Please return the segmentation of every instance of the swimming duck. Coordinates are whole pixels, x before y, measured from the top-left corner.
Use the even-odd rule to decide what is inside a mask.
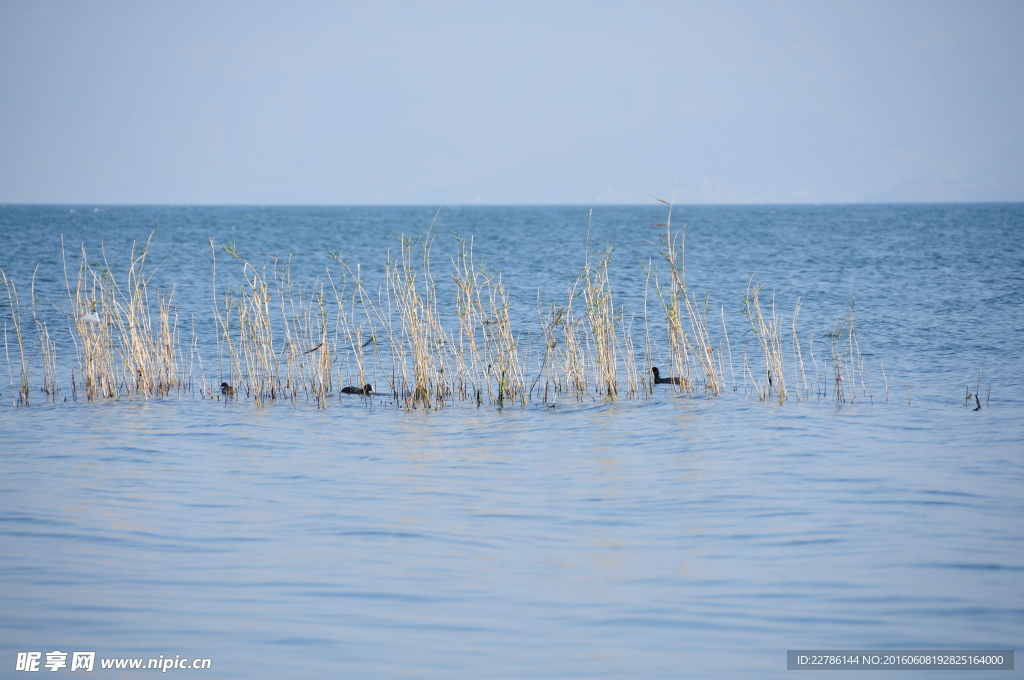
[[[346,394],[369,395],[373,394],[373,389],[370,384],[366,384],[363,388],[352,386],[347,386],[342,388],[341,392]]]
[[[221,394],[228,396],[232,396],[235,394],[235,390],[232,386],[225,382],[221,382]]]
[[[681,378],[675,377],[661,377],[659,369],[656,366],[651,368],[654,378],[654,384],[670,384],[681,385],[685,383]]]

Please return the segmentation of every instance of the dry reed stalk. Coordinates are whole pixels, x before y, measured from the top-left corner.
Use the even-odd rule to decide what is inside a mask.
[[[626,397],[630,399],[640,397],[641,381],[638,373],[634,341],[632,337],[632,325],[635,317],[631,316],[627,325],[625,308],[621,307],[619,313],[619,327],[622,340],[621,347],[621,352],[626,374]]]
[[[682,232],[674,232],[672,225],[673,202],[656,199],[669,207],[666,223],[655,225],[665,228],[665,234],[661,237],[662,255],[669,268],[669,283],[667,287],[656,284],[656,288],[665,308],[668,333],[670,362],[674,373],[680,378],[680,384],[683,389],[692,388],[691,364],[696,363],[700,368],[705,391],[714,396],[720,396],[724,391],[724,371],[721,358],[716,362],[715,350],[707,322],[709,302],[710,297],[706,296],[702,307],[695,295],[688,291],[685,267],[685,226]],[[684,326],[684,306],[690,329],[689,335]],[[648,334],[648,360],[650,363],[649,338]]]
[[[285,358],[286,373],[282,385],[283,394],[295,402],[300,390],[313,397],[319,408],[325,408],[332,386],[332,346],[323,284],[319,280],[315,281],[308,297],[291,278],[291,261],[282,270],[274,269],[274,279],[281,311],[284,340],[283,354]]]
[[[344,365],[349,366],[349,361],[355,360],[354,382],[350,380],[349,384],[361,386],[370,383],[366,362],[365,349],[369,344],[376,343],[373,319],[369,312],[370,303],[365,298],[366,293],[361,284],[361,273],[358,265],[353,273],[336,253],[327,253],[331,258],[343,265],[342,281],[340,292],[329,270],[328,275],[336,301],[338,313],[337,332],[343,333],[348,347]],[[366,317],[365,321],[357,320],[357,309],[362,309]],[[354,283],[351,294],[348,293],[349,276]],[[346,382],[339,371],[339,379],[342,384]],[[353,377],[353,371],[349,367],[348,374]],[[379,352],[375,344],[375,350],[379,359]],[[345,305],[350,296],[351,304]]]
[[[753,331],[760,343],[764,354],[767,385],[754,383],[761,399],[765,400],[774,388],[780,404],[785,403],[788,395],[785,378],[783,349],[780,334],[780,321],[775,312],[775,306],[773,298],[771,317],[766,320],[761,308],[759,299],[760,285],[752,286],[748,282],[748,289],[744,301],[744,313],[751,325]]]
[[[798,296],[794,309],[792,321],[792,349],[794,357],[793,361],[794,365],[794,376],[799,376],[800,382],[797,392],[799,398],[807,399],[809,395],[809,388],[807,382],[805,367],[802,355],[801,347],[797,332],[797,321],[799,313],[801,309],[801,297]]]
[[[180,384],[175,343],[177,320],[171,321],[173,291],[157,295],[159,329],[154,333],[148,288],[149,280],[144,271],[145,263],[149,250],[149,241],[137,253],[133,242],[127,276],[127,294],[121,290],[112,274],[102,279],[110,288],[110,322],[118,332],[120,340],[118,350],[121,360],[122,381],[129,395],[137,394],[147,399],[150,395],[164,396]],[[111,272],[104,256],[104,269]]]
[[[452,277],[456,287],[456,312],[459,322],[458,340],[456,346],[458,389],[463,398],[470,397],[480,406],[483,400],[483,392],[487,389],[489,402],[491,397],[489,384],[485,371],[486,360],[484,347],[486,335],[481,331],[486,317],[482,301],[483,275],[478,269],[473,257],[474,242],[472,238],[468,241],[456,235],[456,239],[460,245],[459,254],[452,260],[453,268]]]
[[[884,370],[884,362],[880,360],[880,370],[882,374],[885,391],[885,403],[888,403],[889,393],[889,378],[886,374]]]
[[[484,328],[488,337],[488,347],[492,348],[491,359],[492,377],[498,384],[498,403],[503,404],[506,400],[515,402],[526,403],[528,396],[526,392],[524,369],[519,357],[518,340],[511,326],[509,292],[502,282],[499,274],[490,280],[488,287],[489,312]]]
[[[430,329],[430,348],[434,356],[433,395],[436,404],[440,406],[454,399],[456,394],[456,370],[452,367],[453,362],[458,365],[457,348],[444,325],[438,307],[438,299],[437,286],[431,270],[431,253],[433,222],[428,233],[424,238],[420,252],[424,289],[424,317]]]
[[[294,284],[290,277],[291,266],[290,257],[283,267],[283,271],[278,269],[282,262],[277,258],[271,258],[275,263],[271,271],[271,275],[281,320],[281,348],[275,352],[280,370],[280,398],[288,398],[294,406],[300,391],[308,392],[304,351],[308,346],[299,337],[298,327],[302,320],[302,312],[296,309]],[[301,290],[297,294],[302,305],[304,295]]]
[[[755,379],[751,371],[748,360],[749,340],[744,342],[743,369],[749,379],[751,385],[758,396],[760,402],[767,400],[769,393],[768,385]],[[743,383],[746,385],[746,381]]]
[[[589,261],[589,255],[582,275],[583,283],[582,293],[586,306],[586,317],[589,323],[589,335],[593,342],[593,352],[595,372],[594,383],[597,393],[603,397],[612,400],[618,395],[617,347],[615,311],[609,277],[609,268],[612,250],[610,246],[604,251],[598,264],[594,266]]]
[[[486,389],[489,402],[502,405],[507,401],[525,403],[529,397],[526,387],[525,372],[519,353],[518,339],[511,325],[510,308],[510,295],[499,274],[487,272],[483,264],[477,265],[473,260],[472,243],[459,239],[461,246],[459,255],[454,262],[453,279],[456,285],[456,306],[460,327],[456,355],[462,355],[461,364],[466,366],[465,373],[472,379],[475,398],[478,404],[482,401],[481,388]]]
[[[405,348],[392,322],[391,302],[386,286],[379,295],[376,302],[362,284],[361,269],[358,265],[354,268],[336,252],[327,251],[328,256],[341,266],[343,278],[341,295],[335,291],[339,307],[339,317],[351,349],[357,360],[358,375],[357,386],[370,382],[366,375],[365,357],[363,351],[367,345],[372,344],[377,363],[389,385],[389,390],[397,402],[400,398],[400,387],[395,367],[398,363],[404,365]],[[350,281],[353,286],[350,316],[345,316],[343,309],[343,298]],[[381,347],[384,343],[390,355],[391,371],[386,370]],[[356,308],[362,309],[365,320],[356,325]],[[378,326],[387,339],[386,343],[379,342],[377,336]],[[364,329],[368,338],[363,342]]]
[[[389,259],[385,267],[388,297],[396,303],[401,326],[399,365],[403,383],[402,388],[407,407],[431,407],[437,383],[433,333],[435,326],[428,300],[433,287],[425,271],[422,294],[417,283],[419,272],[413,264],[414,239],[400,236],[401,251],[399,260]],[[425,253],[424,260],[429,258],[430,236],[419,244]],[[407,366],[406,357],[411,357],[411,367]]]
[[[724,353],[721,341],[719,343],[717,355],[718,359],[718,367],[719,373],[722,377],[723,381],[723,386],[725,380],[726,372],[724,364],[725,351]]]
[[[173,321],[168,317],[172,329],[173,345],[176,348],[175,353],[175,364],[178,377],[178,384],[177,391],[180,399],[182,391],[187,393],[192,391],[192,377],[191,373],[186,374],[185,357],[181,344],[182,340],[177,308],[173,306]]]
[[[821,386],[819,368],[813,353],[814,333],[812,330],[810,337],[809,346],[809,354],[814,366],[815,394],[819,401],[823,394]]]
[[[562,365],[566,384],[570,386],[575,393],[578,400],[582,400],[589,392],[589,376],[585,333],[582,328],[585,318],[575,316],[572,308],[573,300],[578,296],[576,289],[580,283],[578,278],[569,292],[567,304],[565,308],[565,320],[562,326],[563,335],[562,352]]]
[[[190,390],[193,383],[192,377],[193,373],[193,361],[197,358],[199,362],[200,378],[200,386],[199,390],[201,397],[212,394],[212,391],[205,375],[205,370],[202,357],[198,347],[198,337],[195,330],[195,318],[193,313],[191,320],[191,326],[192,330],[190,346],[190,365],[189,374]]]
[[[866,395],[868,398],[870,403],[873,404],[873,394],[872,381],[870,371],[870,363],[865,363],[862,358],[859,358],[862,381],[862,390],[866,388]]]
[[[858,374],[860,375],[861,388],[863,396],[870,396],[866,383],[864,364],[857,337],[854,306],[852,303],[850,311],[844,319],[836,320],[831,331],[825,334],[830,338],[830,347],[834,381],[834,398],[839,403],[856,400],[856,393]]]
[[[386,297],[395,303],[399,317],[397,341],[393,335],[391,345],[393,361],[393,370],[397,366],[400,379],[399,397],[407,408],[412,408],[422,403],[425,407],[430,407],[430,394],[429,375],[431,371],[426,325],[422,317],[422,302],[416,284],[416,272],[411,262],[412,241],[400,235],[401,251],[400,259],[394,261],[390,254],[385,265]],[[407,362],[412,354],[412,368]],[[389,327],[395,328],[392,322]]]
[[[117,333],[119,341],[118,353],[121,366],[121,384],[126,390],[129,398],[137,394],[147,395],[153,390],[154,384],[153,376],[147,371],[151,363],[149,354],[152,347],[152,329],[149,316],[141,312],[148,301],[144,297],[143,282],[136,272],[137,259],[133,242],[127,284],[130,295],[126,298],[119,288],[104,255],[104,269],[112,274],[103,280],[111,287],[109,321]],[[141,256],[145,258],[145,247]]]
[[[266,275],[266,265],[262,270],[262,274],[248,263],[244,262],[243,274],[248,285],[240,290],[241,297],[236,301],[237,307],[240,353],[245,362],[245,380],[256,401],[257,407],[280,398],[281,383],[280,366],[275,346],[271,307],[272,295]]]
[[[245,284],[238,289],[238,298],[225,290],[224,313],[217,307],[215,311],[223,343],[227,347],[232,364],[229,369],[237,395],[244,386],[247,393],[255,399],[257,408],[286,395],[282,390],[280,364],[275,347],[271,308],[273,296],[268,278],[266,265],[258,269],[240,255],[234,244],[221,244],[221,248],[242,263],[242,274]],[[237,318],[237,331],[233,334],[231,324],[232,312]]]
[[[42,390],[54,403],[60,389],[59,385],[55,343],[50,336],[46,322],[39,323],[37,320],[37,331],[40,344],[43,367],[43,377]]]
[[[850,347],[851,366],[854,376],[859,376],[862,396],[867,396],[872,399],[870,375],[870,366],[865,364],[862,353],[859,346],[859,338],[857,334],[855,315],[855,302],[851,299],[851,308],[848,316],[849,320],[849,331],[848,335]]]
[[[833,396],[838,404],[846,401],[845,379],[846,365],[845,348],[842,342],[845,321],[836,320],[832,330],[826,334],[830,339],[831,362],[833,369]]]
[[[218,377],[215,381],[225,381],[236,387],[235,392],[240,395],[242,387],[240,383],[240,363],[233,352],[233,343],[231,339],[231,316],[233,308],[230,291],[225,290],[223,294],[224,300],[224,311],[221,313],[220,298],[217,288],[217,247],[214,240],[210,238],[212,269],[212,309],[217,330],[215,337],[217,345]],[[224,365],[224,357],[225,347],[229,354],[229,364],[226,371]],[[219,396],[212,391],[207,391],[208,395],[219,400]]]
[[[703,309],[698,305],[695,295],[691,294],[684,297],[690,322],[692,336],[696,345],[695,352],[702,370],[705,390],[715,396],[720,396],[724,391],[719,372],[716,366],[714,351],[707,324],[708,305],[710,295],[705,297]]]
[[[644,322],[644,366],[654,366],[654,354],[652,341],[650,331],[648,304],[650,282],[652,270],[654,266],[650,257],[646,267],[640,264],[645,273],[644,302],[643,310]],[[655,387],[654,381],[648,377],[648,371],[639,371],[641,383],[644,386],[647,397],[653,396]]]
[[[74,294],[70,301],[72,310],[73,336],[77,350],[80,374],[83,379],[87,401],[120,396],[120,378],[117,366],[113,329],[111,321],[117,309],[111,272],[104,265],[90,266],[84,245],[81,263],[79,267]]]
[[[75,350],[76,358],[80,360],[81,355],[81,351],[75,331],[75,315],[65,313],[58,306],[51,302],[67,319],[69,334],[75,346]],[[67,267],[66,253],[63,234],[61,236],[61,248],[62,266],[69,303],[74,299],[71,293]],[[75,368],[72,368],[71,383],[72,397],[73,401],[77,402],[77,387],[75,379]]]
[[[737,385],[736,384],[731,349],[731,345],[728,334],[726,324],[724,310],[724,305],[721,309],[721,313],[723,329],[723,333],[726,341],[726,346],[729,354],[730,364],[730,373],[732,380],[734,393],[738,391]],[[722,373],[724,377],[724,368]]]
[[[159,332],[155,340],[154,364],[155,382],[155,393],[167,395],[171,389],[181,389],[184,377],[183,368],[179,363],[182,358],[180,347],[180,336],[177,312],[173,305],[173,297],[174,293],[173,289],[167,294],[158,294],[157,312],[159,320]]]
[[[317,334],[319,338],[310,338],[309,345],[315,339],[319,340],[317,347],[307,351],[307,354],[316,351],[313,375],[313,391],[322,409],[326,407],[326,400],[333,388],[332,373],[333,353],[331,340],[329,333],[328,315],[325,306],[323,287],[321,283],[319,292],[316,296],[317,307],[314,313],[314,323],[310,324],[310,335]]]
[[[10,314],[14,328],[19,350],[20,362],[20,373],[17,391],[18,396],[15,405],[19,407],[29,405],[29,393],[30,389],[29,378],[29,360],[26,354],[22,330],[21,308],[14,280],[9,278],[1,269],[0,274],[3,278],[8,297]],[[8,364],[10,373],[10,362],[8,354]],[[6,327],[5,329],[5,348],[6,346]],[[12,377],[12,390],[13,388],[13,375]]]
[[[118,334],[122,377],[122,384],[126,389],[129,397],[139,393],[145,397],[156,389],[156,381],[151,369],[154,363],[153,351],[154,347],[151,319],[147,313],[148,301],[145,290],[145,280],[135,267],[144,265],[147,249],[143,248],[139,256],[135,256],[135,244],[133,243],[127,280],[128,296],[120,290],[112,274],[108,280],[113,290],[111,321]],[[104,267],[110,272],[110,268],[104,255]]]
[[[13,372],[10,363],[10,357],[8,343],[8,337],[7,332],[8,328],[8,324],[5,320],[4,325],[4,336],[5,356],[7,363],[9,375],[9,382],[12,393],[17,393],[14,386]],[[17,401],[13,402],[16,408],[18,406]]]
[[[334,347],[334,352],[339,355],[338,368],[338,377],[340,384],[345,385],[344,375],[346,370],[351,375],[350,361],[355,360],[357,365],[356,372],[356,382],[351,384],[366,385],[363,348],[361,338],[362,326],[356,326],[354,317],[356,305],[355,300],[356,291],[352,291],[353,303],[349,307],[346,303],[349,296],[347,276],[342,272],[340,289],[328,267],[326,273],[336,303],[336,314],[335,327],[332,340]],[[348,349],[339,349],[338,335],[343,333]],[[331,259],[340,258],[338,254],[328,251],[328,255]]]
[[[56,355],[56,346],[50,336],[47,324],[39,319],[36,307],[35,281],[39,266],[38,264],[33,274],[30,292],[32,304],[32,315],[40,346],[43,372],[41,389],[48,398],[55,402],[59,390]]]
[[[689,389],[692,385],[690,370],[691,362],[691,345],[684,326],[684,308],[690,306],[687,292],[685,270],[685,237],[672,231],[672,218],[673,202],[655,199],[669,206],[666,222],[655,226],[664,227],[667,232],[661,237],[662,247],[662,255],[669,267],[669,283],[667,289],[656,280],[656,289],[665,309],[668,334],[669,358],[673,373],[680,379],[680,388]]]
[[[542,335],[545,348],[544,354],[539,371],[530,388],[529,395],[531,399],[538,381],[543,377],[544,381],[543,402],[556,402],[558,394],[565,388],[560,375],[556,368],[559,344],[557,331],[564,321],[565,317],[565,308],[559,307],[553,303],[549,305],[546,315],[542,316],[540,312],[540,304],[538,299],[538,314],[542,322]]]
[[[270,272],[281,316],[282,344],[279,352],[275,351],[279,370],[283,367],[283,375],[279,374],[279,390],[278,397],[290,399],[295,407],[299,391],[305,388],[308,395],[304,357],[304,344],[297,336],[297,327],[301,322],[301,313],[295,309],[295,295],[294,284],[290,276],[291,268],[291,258],[284,264],[283,271],[278,270],[281,262],[277,257],[270,257],[275,262]],[[299,291],[300,305],[304,295]]]
[[[314,284],[314,288],[308,300],[304,302],[303,314],[298,319],[298,329],[307,349],[303,351],[302,356],[308,359],[308,379],[309,389],[320,408],[326,408],[327,399],[333,388],[332,372],[333,354],[323,284],[319,281]]]

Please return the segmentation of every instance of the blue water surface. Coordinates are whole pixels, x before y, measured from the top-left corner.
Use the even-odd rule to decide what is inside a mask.
[[[31,320],[24,324],[34,383],[29,406],[17,408],[11,386],[0,387],[0,675],[13,677],[17,652],[95,651],[98,658],[206,657],[213,661],[203,677],[578,678],[783,677],[788,649],[1020,649],[1024,635],[1024,204],[991,205],[675,207],[672,220],[686,227],[686,272],[693,292],[709,300],[716,346],[724,316],[733,356],[725,394],[715,399],[659,386],[651,398],[610,402],[597,397],[483,407],[461,401],[439,410],[398,408],[389,398],[332,397],[324,410],[304,399],[257,408],[251,400],[223,401],[179,391],[162,398],[87,402],[69,389],[75,349],[66,326],[65,262],[72,280],[83,243],[90,259],[123,273],[132,243],[150,239],[151,287],[174,293],[181,325],[195,325],[205,378],[219,383],[210,243],[232,243],[254,263],[289,257],[297,280],[310,283],[333,267],[326,250],[360,264],[368,282],[379,281],[396,234],[435,234],[433,266],[444,304],[453,297],[449,263],[457,245],[451,233],[473,238],[475,254],[513,290],[513,317],[526,348],[540,339],[538,304],[563,301],[587,257],[612,244],[615,303],[643,325],[645,292],[652,337],[664,344],[664,316],[643,267],[656,263],[665,207],[484,207],[184,207],[0,206],[0,266],[57,341],[61,391],[53,402],[39,391],[40,359]],[[798,330],[825,362],[828,330],[854,307],[869,380],[854,402],[835,403],[822,368],[812,399],[760,402],[742,371],[744,352],[755,365],[758,348],[741,304],[752,277],[789,325],[799,296]],[[218,258],[219,290],[238,284],[242,276],[222,250]],[[16,381],[19,358],[5,296],[6,357]],[[101,670],[97,677],[151,677],[154,671]],[[965,392],[979,393],[980,410],[965,406]],[[960,672],[957,677],[991,677],[991,672]]]

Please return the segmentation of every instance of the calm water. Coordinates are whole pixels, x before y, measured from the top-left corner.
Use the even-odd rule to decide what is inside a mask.
[[[790,648],[1018,648],[1024,640],[1024,205],[676,208],[674,219],[687,223],[687,277],[729,324],[737,386],[720,399],[690,398],[663,388],[648,400],[513,407],[402,411],[377,400],[255,407],[251,402],[213,402],[188,395],[145,401],[47,404],[36,390],[30,408],[14,409],[6,379],[0,393],[0,677],[12,676],[17,651],[97,651],[97,657],[209,657],[214,665],[203,677],[576,678],[783,677]],[[195,317],[208,378],[216,378],[216,349],[202,333],[210,323],[210,239],[234,243],[252,259],[293,254],[293,269],[308,279],[323,274],[327,250],[341,251],[378,278],[394,232],[421,233],[431,224],[433,208],[138,208],[0,206],[0,267],[16,281],[25,304],[34,267],[39,314],[55,327],[65,397],[74,351],[53,305],[66,304],[59,237],[73,250],[84,243],[94,261],[102,242],[115,271],[122,271],[130,241],[153,235],[154,287],[175,288],[181,318]],[[829,398],[776,405],[758,402],[741,381],[742,297],[751,276],[766,286],[787,318],[801,295],[800,333],[825,348],[824,330],[856,304],[861,346],[873,373],[872,396],[838,408]],[[514,313],[524,333],[537,331],[537,301],[559,300],[582,263],[589,215],[586,208],[445,208],[436,223],[435,271],[444,288],[453,230],[476,239],[477,252],[515,292]],[[590,249],[613,243],[616,302],[642,313],[645,274],[665,213],[659,206],[595,209]],[[983,410],[962,406],[981,369]],[[151,677],[154,671],[97,670],[99,677]],[[880,368],[893,377],[887,401]]]

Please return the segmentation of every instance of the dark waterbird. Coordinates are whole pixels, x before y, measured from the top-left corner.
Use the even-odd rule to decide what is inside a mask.
[[[369,384],[367,384],[363,387],[347,386],[342,388],[341,392],[346,394],[369,395],[373,394],[373,387]]]
[[[668,384],[681,385],[685,383],[680,377],[661,377],[658,367],[652,367],[652,371],[654,378],[654,384]]]
[[[221,382],[221,394],[228,396],[233,396],[235,393],[235,389],[229,384],[225,382]]]

